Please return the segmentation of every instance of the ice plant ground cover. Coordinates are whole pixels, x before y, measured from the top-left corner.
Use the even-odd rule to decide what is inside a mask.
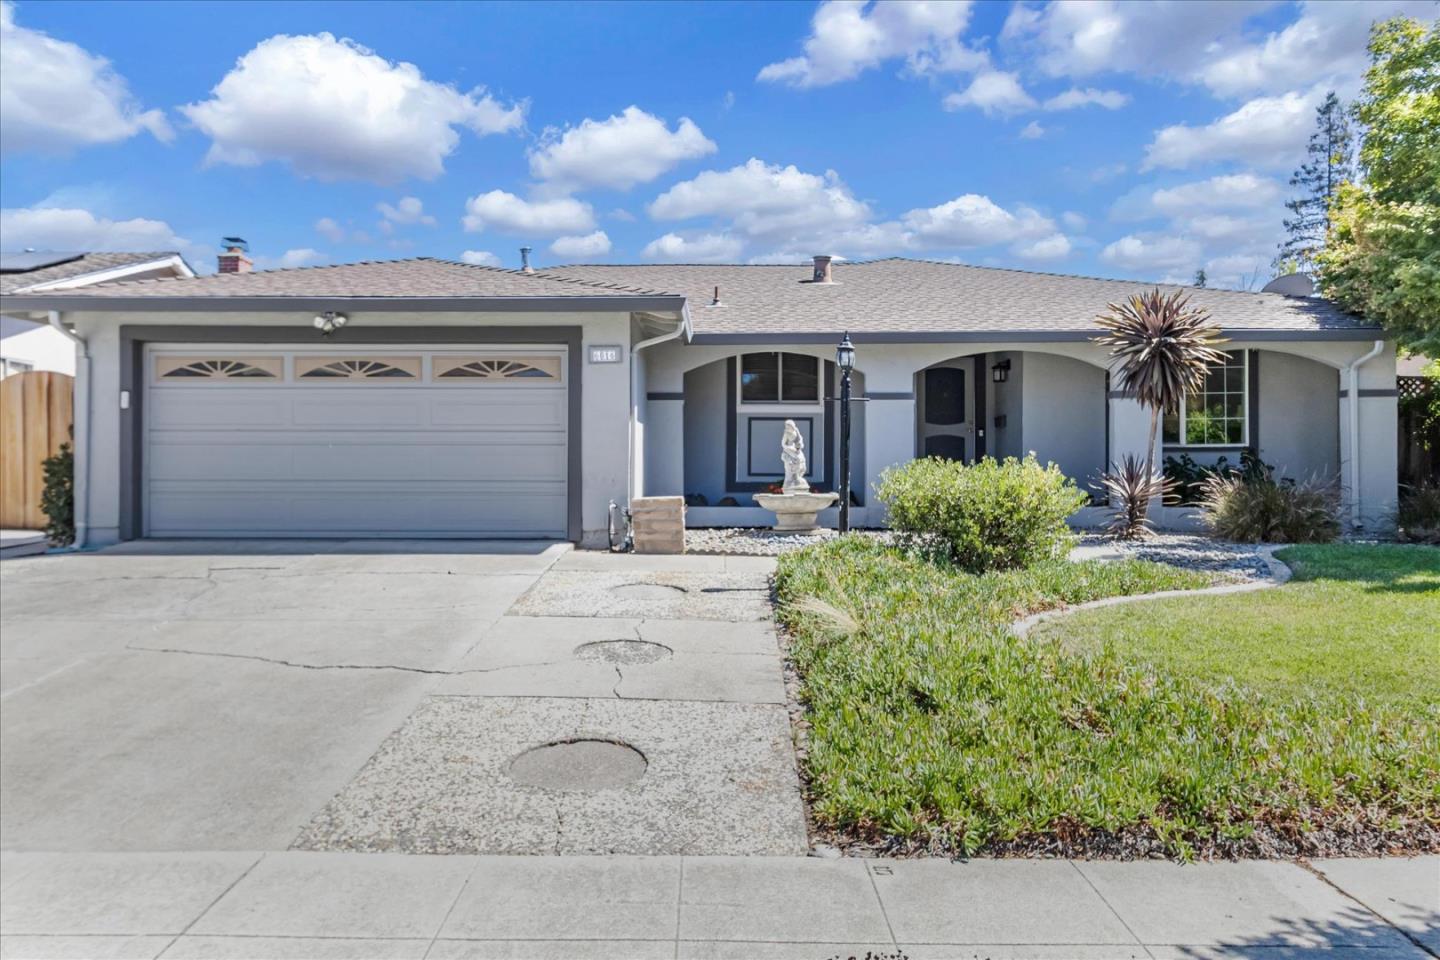
[[[1023,853],[1129,856],[1279,856],[1440,849],[1440,706],[1433,686],[1423,689],[1424,658],[1406,655],[1424,642],[1375,650],[1413,673],[1407,682],[1352,679],[1348,688],[1330,683],[1358,653],[1342,643],[1331,656],[1318,644],[1293,659],[1294,682],[1251,683],[1251,670],[1231,676],[1205,659],[1153,662],[1118,643],[1088,643],[1046,632],[1018,641],[1006,627],[1029,612],[1109,596],[1204,586],[1206,575],[1147,562],[1048,562],[1019,571],[973,576],[861,538],[847,538],[781,557],[776,588],[803,704],[805,771],[815,828],[831,840],[894,852]],[[1258,604],[1281,603],[1297,618],[1310,595],[1308,619],[1319,629],[1354,630],[1364,614],[1337,609],[1363,593],[1388,610],[1382,624],[1408,619],[1417,637],[1434,620],[1435,554],[1405,554],[1406,573],[1386,565],[1392,548],[1320,547],[1287,552],[1301,572],[1295,584],[1250,595],[1179,600],[1210,605],[1209,615],[1194,618],[1194,629],[1244,631]],[[1360,578],[1345,588],[1306,574],[1306,558],[1326,558]],[[1150,619],[1158,627],[1166,617],[1151,602],[1108,615]]]

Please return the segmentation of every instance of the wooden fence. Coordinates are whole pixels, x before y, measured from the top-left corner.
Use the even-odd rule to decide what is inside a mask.
[[[72,422],[73,377],[52,372],[27,372],[0,379],[0,526],[11,529],[43,529],[49,521],[40,506],[43,484],[43,461],[58,451],[63,443],[69,442]]]
[[[1440,383],[1433,378],[1414,376],[1399,376],[1397,380],[1399,399],[1399,481],[1406,485],[1416,485],[1426,482],[1440,483],[1440,424],[1425,425],[1426,418],[1421,407],[1430,402],[1440,388]]]

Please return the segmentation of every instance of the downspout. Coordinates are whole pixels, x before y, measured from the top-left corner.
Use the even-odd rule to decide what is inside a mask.
[[[1359,404],[1360,397],[1359,382],[1359,367],[1379,355],[1384,349],[1385,341],[1376,339],[1370,351],[1346,365],[1349,433],[1348,469],[1351,494],[1350,513],[1351,527],[1357,529],[1362,526],[1360,503],[1359,431],[1360,427]]]
[[[638,480],[641,472],[635,458],[637,445],[638,415],[640,405],[646,398],[639,396],[639,379],[637,375],[637,365],[641,351],[662,343],[674,340],[684,335],[688,341],[690,330],[690,318],[687,304],[682,310],[681,320],[676,329],[668,333],[638,342],[632,346],[630,362],[630,388],[632,409],[628,434],[627,458],[629,465],[629,476],[627,500],[632,500],[643,493],[639,488]]]
[[[90,451],[88,442],[90,429],[90,358],[87,340],[63,326],[60,310],[49,310],[48,315],[49,325],[77,345],[77,351],[73,406],[73,434],[74,467],[73,488],[74,501],[75,549],[84,549],[88,538],[89,488],[88,482]]]

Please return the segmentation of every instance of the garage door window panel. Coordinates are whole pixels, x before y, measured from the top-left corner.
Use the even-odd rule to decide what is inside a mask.
[[[280,381],[283,377],[283,359],[279,357],[162,357],[156,358],[156,377],[163,381],[215,381],[234,380],[257,381]]]
[[[421,358],[417,356],[351,357],[296,357],[296,378],[314,382],[394,380],[418,380],[421,372]]]
[[[432,360],[435,379],[448,382],[501,381],[517,383],[541,383],[554,384],[560,382],[562,374],[562,364],[560,356],[468,356],[446,357],[436,356]]]

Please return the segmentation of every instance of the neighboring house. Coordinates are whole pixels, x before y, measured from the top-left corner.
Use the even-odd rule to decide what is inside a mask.
[[[609,503],[641,495],[700,494],[709,505],[689,509],[691,525],[768,524],[750,495],[781,478],[778,436],[787,417],[806,434],[813,483],[828,488],[836,482],[835,345],[847,331],[857,347],[852,464],[857,526],[884,522],[871,490],[882,469],[928,453],[962,459],[1035,453],[1088,487],[1108,462],[1146,447],[1150,415],[1136,401],[1109,388],[1106,350],[1092,343],[1097,313],[1150,285],[901,259],[798,266],[573,266],[523,273],[426,258],[259,272],[233,250],[219,275],[6,296],[3,309],[32,315],[53,309],[89,345],[91,418],[77,430],[79,507],[92,544],[141,537],[245,536],[552,537],[603,543]],[[1380,330],[1320,300],[1206,289],[1189,291],[1230,337],[1231,360],[1210,377],[1203,400],[1166,423],[1165,451],[1209,458],[1250,448],[1291,476],[1341,475],[1354,520],[1379,527],[1396,493],[1395,350]]]
[[[98,253],[25,251],[20,253],[0,253],[0,295],[66,289],[121,280],[133,280],[160,277],[194,277],[194,272],[177,252],[128,252]],[[75,343],[45,322],[0,314],[0,377],[33,370],[58,372],[74,376],[76,368]]]

